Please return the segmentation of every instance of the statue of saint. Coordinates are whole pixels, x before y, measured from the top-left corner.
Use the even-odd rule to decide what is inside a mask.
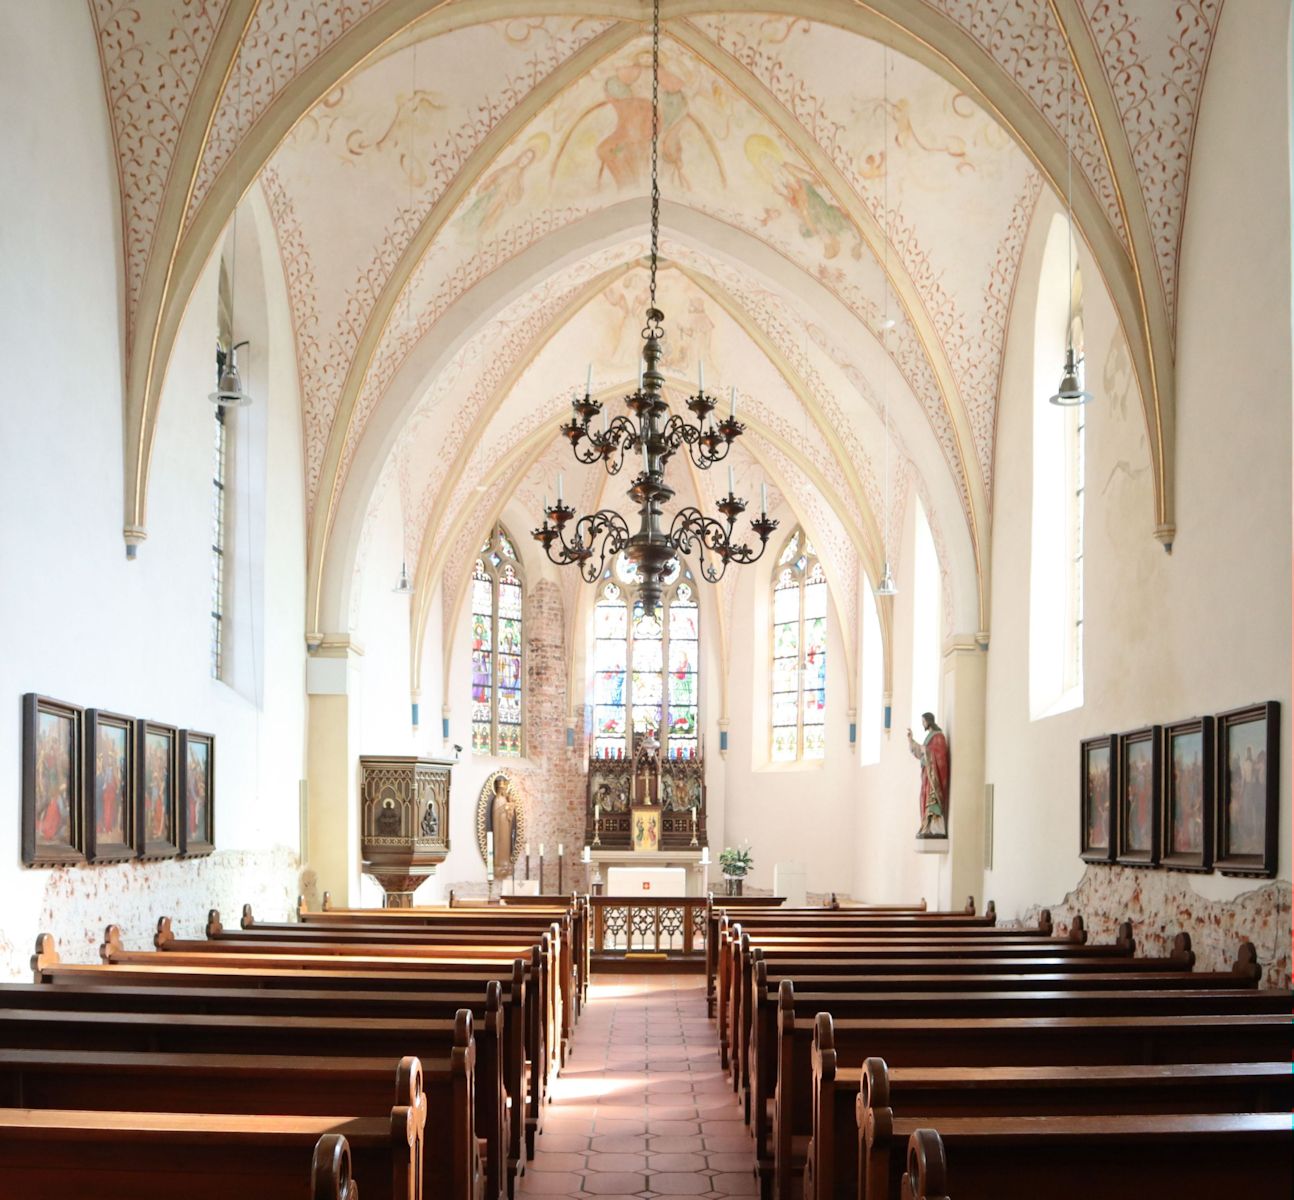
[[[495,875],[500,878],[511,875],[516,857],[516,847],[518,816],[518,802],[513,793],[510,781],[506,775],[500,774],[493,779],[488,829],[493,830]]]
[[[914,739],[911,728],[907,730],[910,751],[922,765],[922,780],[920,792],[920,824],[917,837],[946,837],[949,790],[949,750],[946,736],[937,724],[933,713],[927,712],[922,715],[922,723],[925,736],[920,744]]]

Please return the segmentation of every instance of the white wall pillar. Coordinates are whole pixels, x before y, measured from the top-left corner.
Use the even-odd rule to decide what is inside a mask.
[[[981,893],[984,876],[984,793],[985,775],[987,650],[973,635],[957,635],[945,642],[943,657],[943,726],[949,742],[950,764],[949,801],[949,857],[947,869],[941,872],[939,907],[960,907],[971,894],[975,896],[978,911],[982,912],[987,900]]]

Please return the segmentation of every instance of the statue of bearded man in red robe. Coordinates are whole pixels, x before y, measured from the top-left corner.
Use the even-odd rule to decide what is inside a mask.
[[[922,781],[920,793],[920,825],[917,837],[946,837],[949,789],[949,750],[946,736],[937,724],[933,713],[927,712],[921,716],[925,738],[919,743],[914,739],[911,728],[907,730],[910,752],[922,765]]]

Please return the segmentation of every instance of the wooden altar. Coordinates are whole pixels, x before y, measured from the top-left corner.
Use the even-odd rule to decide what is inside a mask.
[[[701,755],[685,758],[661,757],[653,736],[635,735],[633,757],[612,759],[591,757],[588,762],[584,844],[596,850],[633,851],[633,809],[651,806],[660,814],[660,832],[656,852],[698,850],[707,845],[705,761]]]

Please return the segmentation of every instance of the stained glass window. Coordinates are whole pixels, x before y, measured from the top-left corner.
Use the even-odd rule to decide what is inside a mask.
[[[771,752],[773,762],[823,759],[825,752],[827,633],[827,585],[824,571],[803,531],[796,529],[789,536],[774,572],[772,592]]]
[[[519,757],[522,753],[523,674],[524,658],[523,621],[523,583],[513,543],[503,527],[497,527],[480,548],[471,579],[471,691],[472,749],[474,754]]]
[[[659,612],[649,615],[631,593],[638,579],[633,564],[622,558],[614,565],[613,578],[603,583],[594,610],[594,661],[593,666],[594,756],[600,758],[628,757],[632,746],[631,733],[657,732],[665,757],[690,758],[699,752],[698,670],[699,656],[699,611],[692,576],[675,564],[667,576],[667,585]]]

